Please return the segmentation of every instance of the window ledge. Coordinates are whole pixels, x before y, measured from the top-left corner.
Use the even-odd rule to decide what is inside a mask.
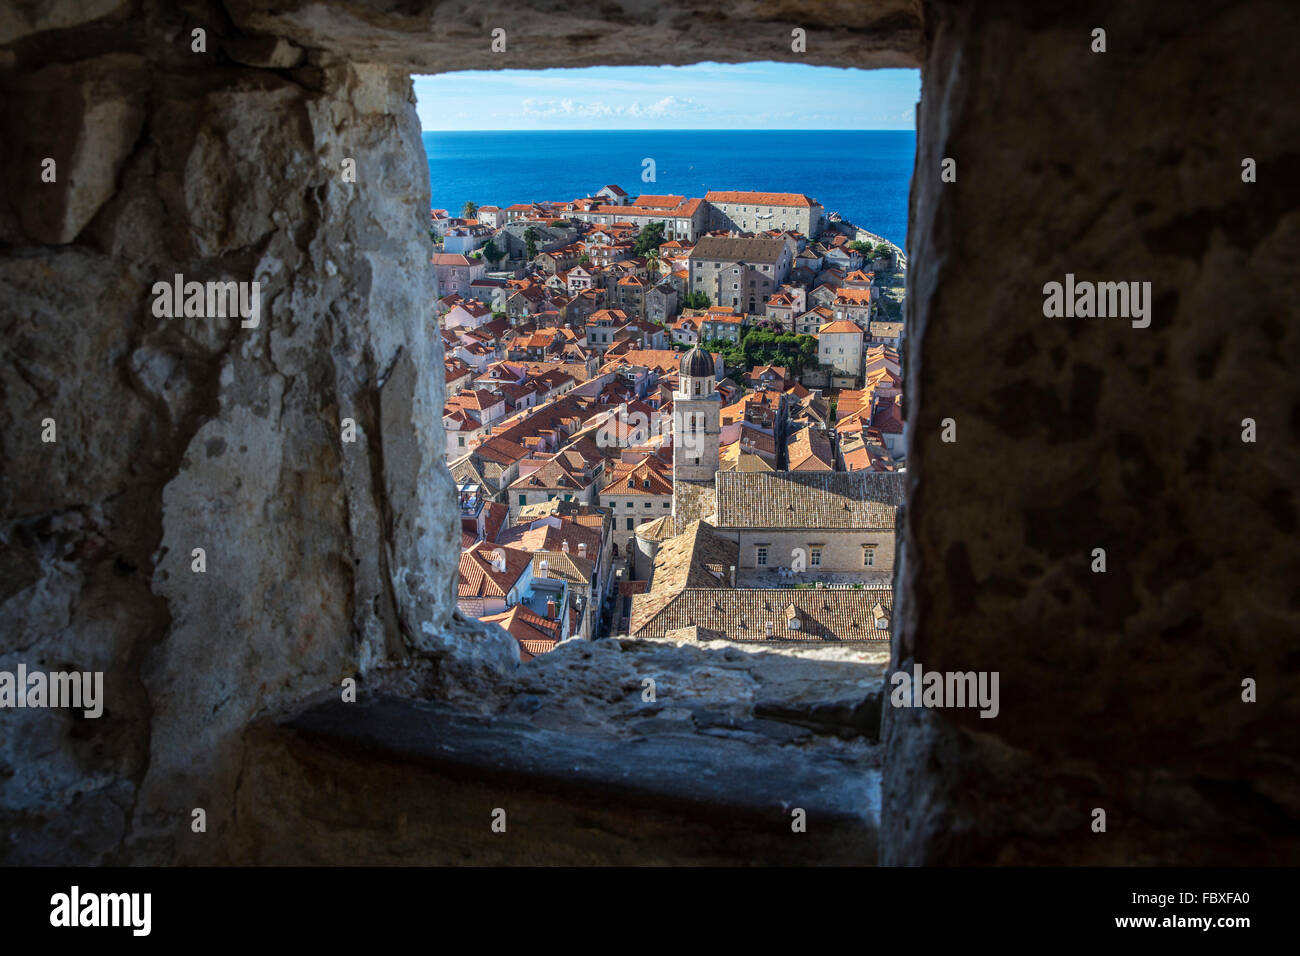
[[[248,737],[238,807],[240,854],[258,862],[298,864],[755,864],[875,864],[880,800],[879,681],[872,678],[846,683],[845,674],[861,674],[864,665],[843,648],[820,660],[784,653],[614,640],[568,644],[522,667],[500,695],[477,698],[478,713],[460,703],[417,699],[363,684],[356,704],[332,696],[282,720],[262,724]],[[623,683],[610,695],[608,677],[622,665],[657,677],[659,702],[642,702],[640,684]],[[505,809],[507,832],[492,831],[492,814]],[[805,811],[806,831],[793,829],[798,809]]]

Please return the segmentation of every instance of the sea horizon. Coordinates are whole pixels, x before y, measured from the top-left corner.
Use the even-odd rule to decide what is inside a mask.
[[[607,184],[617,184],[631,195],[648,194],[701,196],[708,190],[744,190],[801,193],[817,200],[826,209],[905,248],[909,188],[915,153],[915,130],[688,129],[499,131],[422,130],[430,175],[432,206],[457,214],[467,201],[500,206],[546,200],[567,200],[591,195]],[[646,159],[653,160],[653,181],[643,181]]]

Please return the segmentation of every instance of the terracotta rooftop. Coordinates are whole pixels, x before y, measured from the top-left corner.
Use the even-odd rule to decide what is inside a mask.
[[[640,461],[629,465],[619,464],[614,467],[610,475],[610,480],[601,493],[608,496],[646,495],[655,496],[673,495],[672,468],[653,456],[648,456]]]
[[[489,436],[474,449],[475,454],[482,459],[506,465],[513,464],[528,456],[528,451],[520,445],[497,436]]]
[[[531,555],[527,551],[496,545],[487,545],[461,552],[459,566],[458,597],[505,597],[531,560]],[[493,565],[493,555],[498,551],[505,557],[504,570],[496,571]]]
[[[704,198],[711,203],[742,203],[756,205],[767,205],[809,207],[815,202],[803,194],[742,191],[708,191]]]
[[[569,518],[551,516],[537,519],[527,525],[521,524],[501,530],[498,534],[498,542],[521,550],[531,557],[533,552],[550,551],[563,552],[565,543],[568,543],[569,553],[576,558],[579,554],[579,544],[585,544],[588,557],[594,560],[599,553],[602,535],[599,527],[593,528]]]
[[[661,375],[677,371],[681,361],[681,353],[672,349],[629,349],[618,357],[620,364],[638,365],[653,369]],[[715,357],[718,353],[708,353],[711,357]]]
[[[641,207],[666,208],[671,208],[675,207],[685,200],[685,196],[667,195],[658,195],[642,194],[635,200],[634,205]]]
[[[503,613],[485,616],[480,619],[485,622],[497,624],[509,632],[520,644],[520,660],[525,662],[531,660],[538,655],[552,650],[559,642],[561,632],[559,622],[548,620],[521,605],[515,605]]]
[[[821,326],[818,331],[818,335],[827,334],[836,334],[845,333],[862,335],[863,331],[861,327],[852,321],[846,320],[838,320],[840,321],[829,322]]]
[[[834,470],[834,455],[829,438],[819,429],[807,426],[795,433],[788,443],[788,466],[791,471],[816,471],[829,472]]]

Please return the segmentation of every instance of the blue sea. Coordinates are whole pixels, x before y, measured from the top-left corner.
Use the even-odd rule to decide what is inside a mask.
[[[591,195],[606,184],[618,184],[632,196],[644,193],[702,197],[707,190],[744,190],[803,193],[821,202],[826,209],[905,248],[909,187],[914,161],[915,131],[824,131],[650,130],[646,131],[449,132],[427,131],[422,134],[432,183],[432,205],[458,215],[466,201],[503,207],[520,202],[571,199]],[[655,182],[641,182],[644,158],[655,160]]]

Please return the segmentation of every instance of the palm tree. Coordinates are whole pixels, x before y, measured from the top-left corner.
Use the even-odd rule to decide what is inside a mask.
[[[469,219],[474,219],[479,208],[477,204],[471,201],[466,201],[462,210],[462,218]]]

